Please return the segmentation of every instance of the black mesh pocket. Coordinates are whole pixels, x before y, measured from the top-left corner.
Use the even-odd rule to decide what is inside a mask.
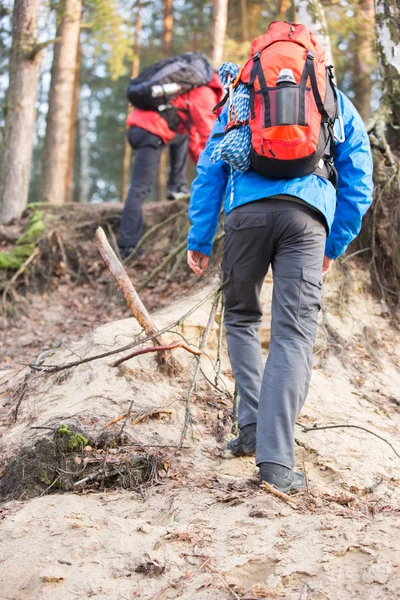
[[[261,103],[263,107],[262,114],[262,127],[266,128],[275,126],[292,125],[308,126],[310,106],[310,88],[303,89],[299,86],[284,86],[282,87],[265,88],[259,91]]]

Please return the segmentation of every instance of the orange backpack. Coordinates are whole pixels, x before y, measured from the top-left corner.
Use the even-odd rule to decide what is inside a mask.
[[[250,94],[250,112],[249,119],[252,141],[250,160],[253,169],[271,178],[289,178],[300,177],[313,173],[323,176],[335,183],[336,173],[332,163],[334,152],[334,122],[337,116],[337,99],[331,67],[326,65],[324,50],[305,25],[285,22],[272,22],[265,34],[255,39],[251,47],[251,57],[242,69],[239,81],[247,84]]]

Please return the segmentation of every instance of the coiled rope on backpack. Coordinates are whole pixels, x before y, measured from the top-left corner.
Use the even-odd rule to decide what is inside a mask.
[[[250,166],[251,134],[249,123],[250,101],[249,91],[246,85],[242,83],[235,84],[240,74],[240,66],[226,61],[220,68],[219,75],[224,87],[228,93],[228,122],[222,135],[221,133],[221,141],[217,144],[212,153],[210,158],[212,162],[224,161],[237,171],[247,171]]]

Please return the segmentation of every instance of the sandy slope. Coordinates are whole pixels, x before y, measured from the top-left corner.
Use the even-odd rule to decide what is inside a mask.
[[[193,430],[180,456],[168,456],[169,469],[154,487],[141,493],[121,491],[96,494],[54,494],[27,501],[11,501],[0,507],[0,600],[60,600],[78,598],[159,600],[163,599],[208,600],[267,597],[292,600],[319,599],[398,599],[400,595],[400,459],[385,442],[360,429],[333,429],[304,433],[299,425],[296,432],[298,465],[308,473],[310,494],[295,498],[291,505],[258,489],[253,459],[224,460],[220,455],[224,433],[228,434],[227,403],[202,381],[193,400]],[[331,278],[327,310],[318,338],[316,362],[309,397],[300,419],[304,425],[351,424],[369,429],[391,442],[400,454],[399,357],[398,334],[380,314],[381,306],[360,292],[352,303],[342,297],[340,279]],[[41,434],[30,427],[54,422],[70,415],[98,414],[106,423],[125,411],[133,397],[136,408],[167,407],[173,411],[170,419],[147,421],[127,429],[138,443],[177,444],[182,429],[184,400],[192,360],[182,351],[176,352],[185,367],[179,379],[173,381],[158,373],[150,356],[132,359],[125,374],[119,375],[107,359],[74,369],[65,380],[50,379],[33,388],[22,406],[19,420],[12,428],[3,426],[2,456],[9,455],[20,443]],[[132,319],[104,325],[75,343],[71,350],[81,356],[128,342],[136,328]],[[190,340],[197,338],[207,319],[206,308],[192,315],[184,333]],[[188,299],[156,318],[161,325],[184,313],[194,300]],[[63,363],[69,351],[59,351],[50,360]],[[217,327],[215,323],[209,355],[215,354]],[[231,386],[226,359],[223,366],[226,386]],[[270,283],[266,284],[266,298],[270,293]],[[268,339],[268,323],[262,337]],[[205,358],[204,367],[210,369],[210,362]]]

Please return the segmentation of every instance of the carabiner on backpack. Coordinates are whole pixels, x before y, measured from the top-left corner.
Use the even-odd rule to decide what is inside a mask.
[[[341,143],[345,141],[345,134],[343,120],[341,116],[337,116],[334,126],[337,120],[339,127],[339,135],[337,135],[335,126],[333,127],[334,138],[337,143]]]

